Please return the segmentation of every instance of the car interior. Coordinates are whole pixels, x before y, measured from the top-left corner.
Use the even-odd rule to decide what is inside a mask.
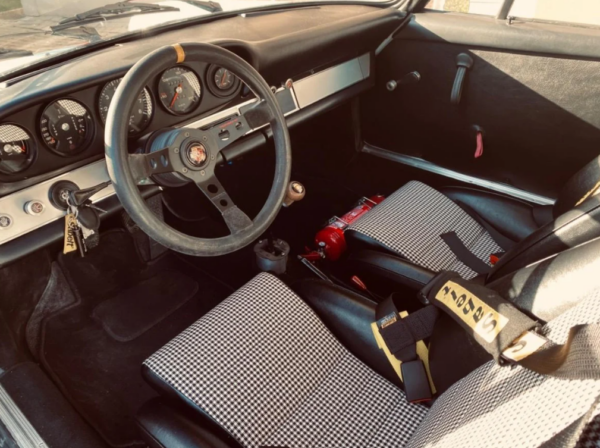
[[[383,3],[334,1],[269,5],[244,12],[222,13],[157,28],[130,39],[69,53],[2,77],[0,95],[0,447],[167,448],[198,447],[594,447],[600,443],[600,101],[600,29],[570,24],[431,10],[421,0]]]

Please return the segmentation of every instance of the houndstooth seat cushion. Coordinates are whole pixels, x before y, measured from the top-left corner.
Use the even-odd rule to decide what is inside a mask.
[[[307,305],[276,278],[268,274],[260,274],[148,359],[146,366],[222,426],[244,446],[319,447],[384,447],[441,448],[518,447],[523,448],[572,446],[574,432],[600,393],[600,382],[597,373],[584,380],[569,380],[540,375],[521,367],[499,366],[491,361],[458,382],[443,394],[429,411],[424,407],[407,403],[403,392],[376,374],[341,346]],[[600,288],[596,288],[577,305],[543,327],[542,331],[546,337],[560,344],[564,343],[572,326],[600,322]],[[579,441],[578,448],[598,447],[599,420],[597,416],[587,427]],[[585,364],[590,372],[600,370],[600,365],[595,365],[584,359]]]
[[[442,234],[454,231],[468,249],[488,265],[490,255],[502,251],[486,230],[454,202],[438,191],[420,182],[411,181],[395,192],[372,210],[350,225],[349,229],[363,234],[375,240],[414,263],[437,272],[443,270],[452,270],[458,272],[463,278],[470,279],[478,274],[460,261],[441,238]]]
[[[145,366],[200,408],[245,446],[326,447],[358,446],[363,447],[379,447],[404,446],[426,414],[426,407],[407,403],[403,392],[367,367],[340,344],[309,307],[280,281],[272,275],[260,274],[144,362]]]

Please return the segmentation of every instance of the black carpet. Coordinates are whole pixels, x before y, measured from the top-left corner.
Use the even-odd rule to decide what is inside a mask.
[[[150,278],[142,281],[133,287],[122,291],[114,297],[103,302],[94,309],[93,316],[103,327],[106,332],[117,341],[124,342],[132,341],[159,323],[182,306],[198,292],[198,283],[189,277],[177,271],[170,270],[161,272]]]
[[[76,296],[77,302],[44,319],[42,326],[40,361],[69,400],[110,445],[117,447],[145,447],[132,417],[141,405],[156,394],[143,380],[140,373],[141,364],[146,358],[208,311],[231,292],[220,283],[194,269],[169,253],[149,266],[139,260],[129,234],[122,232],[109,232],[101,236],[100,246],[83,259],[70,255],[59,257],[59,264]]]

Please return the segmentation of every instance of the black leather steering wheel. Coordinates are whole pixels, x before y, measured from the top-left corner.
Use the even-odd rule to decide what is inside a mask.
[[[291,164],[291,146],[285,119],[276,99],[268,84],[252,66],[234,53],[215,45],[196,43],[184,43],[161,48],[147,55],[131,68],[118,87],[108,110],[105,133],[105,152],[108,170],[116,192],[124,208],[143,231],[156,241],[173,250],[195,256],[216,256],[233,252],[249,244],[260,236],[274,220],[281,207],[290,178]],[[172,67],[186,61],[201,61],[231,70],[254,94],[258,100],[249,110],[209,129],[169,128],[162,131],[154,139],[149,153],[129,155],[127,147],[128,129],[128,117],[139,93],[153,77]],[[274,140],[276,159],[274,180],[268,198],[258,215],[252,220],[235,205],[215,175],[214,170],[220,159],[220,151],[253,129],[267,123],[271,125]],[[182,179],[195,183],[221,213],[230,231],[228,236],[210,239],[193,237],[182,233],[158,219],[146,204],[137,186],[140,180],[165,173],[172,173]]]

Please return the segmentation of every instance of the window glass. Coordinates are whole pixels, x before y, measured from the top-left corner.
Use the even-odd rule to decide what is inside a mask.
[[[515,17],[526,18],[530,18],[547,21],[556,21],[567,22],[591,25],[600,25],[600,0],[515,0],[509,15]]]
[[[444,11],[489,15],[495,16],[499,10],[500,7],[503,2],[502,0],[430,0],[425,7],[429,9]]]

